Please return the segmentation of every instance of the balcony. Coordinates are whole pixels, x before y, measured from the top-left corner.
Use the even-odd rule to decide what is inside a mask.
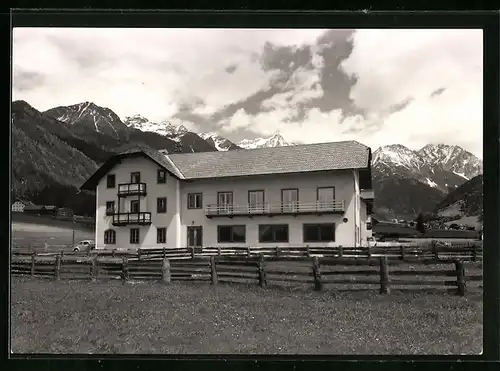
[[[151,212],[137,212],[135,213],[116,213],[112,215],[112,223],[114,226],[137,225],[151,225]]]
[[[118,196],[120,197],[136,195],[145,195],[147,194],[146,187],[146,183],[127,183],[123,184],[119,184],[118,187]]]
[[[205,214],[207,218],[218,217],[229,217],[244,216],[248,217],[257,216],[268,216],[270,217],[278,215],[314,215],[344,213],[345,209],[344,201],[316,202],[304,202],[282,203],[245,204],[241,205],[231,205],[227,204],[219,205],[215,204],[209,205],[205,208]]]

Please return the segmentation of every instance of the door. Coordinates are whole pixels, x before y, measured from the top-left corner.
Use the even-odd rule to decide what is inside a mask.
[[[140,174],[140,172],[132,172],[131,175],[131,183],[135,184],[140,183],[141,179]]]
[[[249,194],[249,210],[252,211],[262,212],[264,208],[264,191],[250,191]]]
[[[201,253],[202,249],[202,243],[203,239],[202,226],[188,226],[187,229],[187,244],[188,248],[194,248],[195,252],[197,252]]]
[[[137,200],[131,200],[130,203],[130,212],[133,213],[139,213],[139,201]]]
[[[233,199],[233,193],[231,192],[219,192],[218,195],[218,213],[225,214],[231,213],[232,211]]]
[[[317,189],[317,208],[320,210],[328,210],[333,208],[334,206],[335,194],[335,189],[332,187],[323,187]]]
[[[294,212],[298,211],[298,189],[283,189],[282,192],[282,212]]]

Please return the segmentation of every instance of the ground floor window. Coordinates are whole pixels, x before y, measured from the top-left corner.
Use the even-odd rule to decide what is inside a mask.
[[[235,225],[233,226],[218,226],[218,235],[217,233],[219,243],[231,243],[235,242],[244,243],[246,242],[246,230],[245,225]]]
[[[133,244],[138,244],[139,242],[139,229],[137,228],[134,228],[130,229],[130,243]]]
[[[289,242],[289,229],[287,224],[280,225],[274,224],[272,225],[259,225],[259,241],[264,243],[269,242]]]
[[[331,242],[335,241],[335,223],[325,223],[323,224],[303,224],[303,242]]]
[[[164,227],[160,228],[157,228],[157,243],[166,243],[166,228]]]
[[[106,230],[104,233],[104,243],[107,244],[116,244],[116,232],[113,230]]]

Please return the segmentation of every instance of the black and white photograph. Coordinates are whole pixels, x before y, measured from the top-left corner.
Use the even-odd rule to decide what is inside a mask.
[[[10,322],[10,351],[15,354],[158,355],[481,355],[483,346],[483,29],[358,29],[14,27],[12,31]]]

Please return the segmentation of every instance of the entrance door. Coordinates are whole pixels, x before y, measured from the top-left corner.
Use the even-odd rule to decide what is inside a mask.
[[[188,226],[187,229],[187,244],[188,248],[193,248],[194,246],[195,252],[201,253],[202,251],[202,243],[203,239],[202,226]]]
[[[139,213],[139,201],[137,200],[131,200],[130,203],[130,212],[133,213]]]

